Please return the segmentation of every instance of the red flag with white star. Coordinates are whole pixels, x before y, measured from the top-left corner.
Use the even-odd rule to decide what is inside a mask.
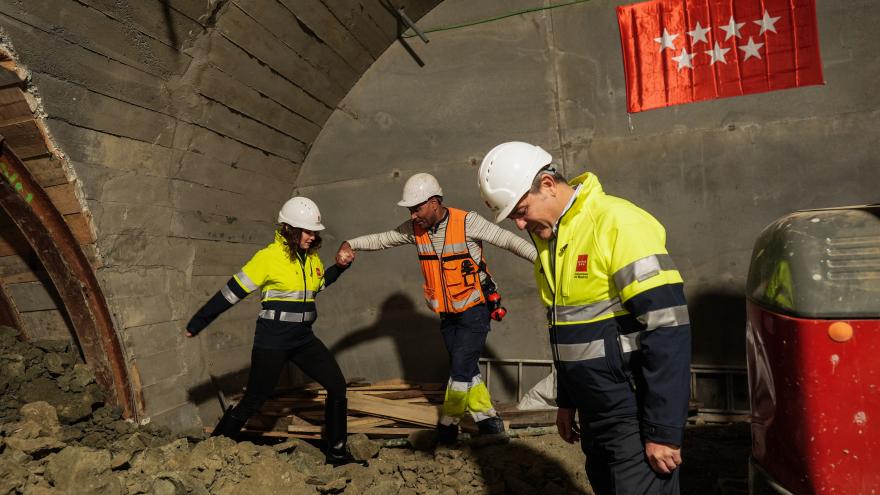
[[[631,113],[678,104],[824,83],[820,58],[815,6],[815,0],[653,0],[617,8],[622,45],[627,93],[627,110]]]

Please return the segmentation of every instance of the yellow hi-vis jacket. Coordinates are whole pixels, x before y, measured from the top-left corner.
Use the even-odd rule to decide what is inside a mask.
[[[626,200],[606,195],[594,174],[586,173],[571,181],[572,187],[580,186],[572,204],[559,221],[555,237],[546,241],[533,236],[538,252],[535,274],[542,302],[547,308],[553,354],[559,375],[557,400],[560,407],[577,407],[586,423],[616,416],[638,415],[642,419],[643,435],[650,440],[680,445],[689,397],[690,336],[688,315],[680,276],[665,248],[665,230],[651,215]]]
[[[257,252],[238,273],[234,275],[220,291],[200,309],[186,328],[194,334],[200,331],[221,313],[256,290],[260,289],[262,309],[259,314],[254,342],[255,347],[266,348],[290,348],[311,335],[310,325],[317,319],[315,296],[325,286],[325,275],[328,284],[335,280],[340,271],[337,267],[330,273],[325,273],[323,264],[315,251],[308,251],[304,256],[291,258],[289,249],[280,233],[276,231],[274,242]]]
[[[234,278],[246,295],[260,288],[263,308],[259,316],[266,318],[268,312],[278,310],[293,314],[301,314],[301,317],[291,316],[287,321],[310,322],[316,318],[315,295],[322,289],[324,268],[322,262],[315,251],[309,251],[303,260],[291,261],[289,250],[280,234],[276,232],[274,242],[255,254]]]
[[[486,269],[484,251],[482,264],[478,265],[471,256],[467,246],[465,220],[468,212],[450,207],[448,211],[448,217],[442,253],[438,256],[426,230],[419,227],[413,229],[422,272],[425,280],[424,290],[426,303],[436,313],[460,313],[470,308],[486,302],[481,286],[479,272]]]

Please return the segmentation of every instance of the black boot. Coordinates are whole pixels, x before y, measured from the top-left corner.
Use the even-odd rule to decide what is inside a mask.
[[[366,461],[360,461],[354,458],[346,447],[347,431],[347,399],[330,399],[328,398],[325,405],[325,438],[327,443],[325,453],[327,464],[336,465],[355,463],[366,465]]]
[[[239,432],[243,427],[247,420],[241,420],[233,415],[233,408],[231,405],[226,411],[212,431],[211,436],[224,436],[235,440],[235,438]]]
[[[501,418],[497,416],[493,417],[487,418],[476,423],[481,435],[485,435],[500,434],[505,432],[504,424]]]
[[[459,432],[459,426],[456,424],[451,424],[449,425],[437,424],[437,444],[447,446],[455,444],[457,440]]]

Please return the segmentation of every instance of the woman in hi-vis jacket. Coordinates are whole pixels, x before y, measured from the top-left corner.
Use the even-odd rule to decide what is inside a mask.
[[[318,292],[335,281],[354,259],[351,255],[337,256],[336,263],[325,271],[317,252],[322,242],[317,232],[324,229],[317,205],[306,197],[294,197],[284,204],[278,215],[279,226],[273,243],[257,252],[243,268],[194,315],[186,327],[186,337],[194,337],[223,312],[254,291],[260,289],[262,306],[256,325],[248,383],[244,397],[235,407],[227,410],[211,434],[233,438],[242,428],[250,416],[257,412],[275,388],[284,365],[290,360],[327,390],[325,413],[326,460],[331,464],[356,463],[346,448],[347,426],[346,382],[336,360],[323,343],[313,333],[312,326],[317,317],[315,297]]]

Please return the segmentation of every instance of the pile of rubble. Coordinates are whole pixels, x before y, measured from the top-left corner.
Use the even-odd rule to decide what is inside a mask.
[[[499,445],[479,448],[478,444],[438,449],[387,448],[382,440],[372,440],[362,433],[349,436],[349,444],[355,458],[369,461],[368,465],[326,466],[320,449],[307,440],[294,438],[262,438],[238,443],[223,437],[206,438],[204,432],[175,437],[161,427],[141,426],[121,418],[119,410],[105,405],[90,369],[82,363],[77,352],[68,342],[20,342],[17,330],[0,326],[0,493],[46,494],[57,493],[155,494],[274,493],[435,494],[504,493],[585,493],[586,483],[582,475],[570,477],[559,459],[548,459],[524,444]]]

